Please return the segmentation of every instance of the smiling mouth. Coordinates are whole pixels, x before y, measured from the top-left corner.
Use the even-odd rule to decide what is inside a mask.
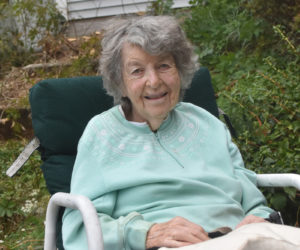
[[[145,96],[146,99],[151,100],[156,100],[162,98],[168,94],[168,92],[163,92],[165,93],[153,95]]]

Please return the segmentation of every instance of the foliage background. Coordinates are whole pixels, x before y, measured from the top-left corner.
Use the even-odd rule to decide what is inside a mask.
[[[300,90],[299,84],[300,70],[299,65],[300,43],[300,2],[295,0],[272,0],[268,1],[252,0],[191,0],[192,8],[176,10],[171,8],[173,1],[156,0],[149,8],[149,13],[155,15],[162,14],[175,15],[179,19],[189,38],[194,45],[201,65],[208,67],[211,73],[218,104],[230,116],[239,136],[234,140],[239,146],[247,167],[259,173],[287,172],[300,174]],[[64,35],[65,23],[50,0],[45,6],[41,1],[24,0],[16,2],[10,7],[7,0],[0,0],[0,22],[12,22],[11,17],[16,17],[26,29],[7,30],[4,25],[0,30],[0,101],[14,98],[6,98],[7,83],[16,78],[29,87],[40,79],[52,77],[69,77],[77,75],[97,75],[97,62],[100,56],[100,46],[101,34],[96,33],[86,37],[69,38]],[[9,180],[5,175],[5,171],[17,156],[27,141],[24,137],[24,128],[19,121],[20,115],[15,107],[16,103],[28,109],[28,99],[23,97],[21,101],[14,100],[1,112],[0,123],[8,123],[15,135],[13,140],[0,141],[0,249],[42,249],[44,210],[49,197],[39,168],[40,162],[37,152],[15,178]],[[271,207],[281,211],[287,224],[299,226],[300,196],[294,188],[276,189],[272,188],[264,191]],[[59,66],[25,71],[22,67],[30,63],[50,63],[54,61],[64,62]],[[28,23],[28,15],[35,15],[36,22]],[[38,51],[33,48],[38,45]]]
[[[299,82],[300,74],[299,57],[300,49],[299,45],[300,5],[299,1],[280,1],[212,0],[208,1],[196,0],[191,2],[194,6],[185,20],[184,25],[188,37],[195,45],[201,64],[209,67],[218,99],[218,103],[229,115],[238,133],[237,143],[243,156],[247,167],[259,173],[300,173],[300,91]],[[293,225],[299,225],[299,194],[293,189],[287,188],[283,190],[271,189],[266,195],[271,206],[276,209],[282,211],[286,222]]]

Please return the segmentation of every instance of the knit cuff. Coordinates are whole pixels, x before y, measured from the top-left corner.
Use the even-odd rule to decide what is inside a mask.
[[[125,236],[124,241],[125,249],[136,250],[138,250],[145,249],[146,243],[146,239],[149,228],[155,223],[151,222],[145,221],[142,216],[137,214],[133,219],[128,222],[125,228]]]

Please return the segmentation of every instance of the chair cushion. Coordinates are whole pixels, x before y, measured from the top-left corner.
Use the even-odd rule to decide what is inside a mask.
[[[58,155],[52,155],[47,158],[43,163],[41,167],[44,174],[47,187],[51,195],[57,192],[70,192],[70,183],[73,166],[75,161],[76,155],[60,155],[56,154]]]
[[[205,109],[218,118],[219,118],[219,114],[217,105],[213,88],[212,86],[210,73],[206,67],[201,67],[194,75],[191,86],[190,87],[186,92],[184,97],[184,101],[192,103],[196,105]]]
[[[44,80],[35,85],[30,91],[30,100],[34,133],[40,140],[43,157],[47,157],[51,155],[60,154],[76,154],[77,144],[87,123],[93,116],[102,112],[108,109],[112,106],[113,102],[112,98],[106,94],[102,86],[102,81],[101,77],[78,77],[76,78],[50,79]]]

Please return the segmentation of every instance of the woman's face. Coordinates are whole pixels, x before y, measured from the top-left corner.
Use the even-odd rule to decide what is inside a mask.
[[[123,96],[130,99],[132,106],[132,110],[131,114],[127,114],[127,119],[138,122],[142,122],[146,121],[150,126],[152,130],[157,130],[164,119],[165,119],[168,113],[177,103],[179,99],[180,87],[180,79],[178,71],[175,64],[174,59],[171,55],[166,55],[154,56],[147,53],[139,47],[128,44],[125,44],[122,51],[123,73],[122,71],[124,84],[123,89]]]

